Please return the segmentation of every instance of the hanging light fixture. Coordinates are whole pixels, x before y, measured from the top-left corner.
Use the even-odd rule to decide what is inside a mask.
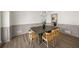
[[[46,18],[47,16],[46,11],[42,11],[42,19],[43,29],[45,29],[46,22]]]

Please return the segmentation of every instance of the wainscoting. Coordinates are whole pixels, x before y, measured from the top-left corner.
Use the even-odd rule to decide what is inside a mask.
[[[10,27],[2,27],[1,30],[1,41],[4,42],[9,42],[10,40]]]
[[[59,24],[58,26],[60,27],[61,31],[61,32],[74,36],[79,38],[79,25],[75,25],[63,24]]]

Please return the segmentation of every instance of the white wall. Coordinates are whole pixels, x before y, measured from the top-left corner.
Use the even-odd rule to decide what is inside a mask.
[[[58,24],[68,24],[75,25],[79,25],[79,11],[57,11],[53,12],[49,12],[51,13],[49,14],[58,13]]]
[[[10,13],[10,17],[11,21],[10,19],[11,25],[13,25],[26,24],[41,23],[42,23],[43,19],[42,21],[42,12],[40,11],[11,11]],[[45,22],[50,23],[51,23],[51,20],[49,12],[47,12],[47,21]]]
[[[46,21],[47,23],[51,23],[51,15],[49,11],[47,13],[47,17]]]
[[[8,11],[2,11],[2,15],[1,20],[2,18],[1,24],[2,22],[2,27],[9,27],[10,25],[10,12]]]
[[[24,24],[28,24],[37,23],[41,23],[42,22],[41,15],[41,11],[11,11],[10,15],[11,13],[10,17],[11,15],[11,25],[15,25]],[[68,24],[75,25],[79,25],[79,12],[77,11],[47,11],[47,21],[45,22],[50,23],[51,23],[51,14],[56,13],[58,13],[58,24]]]
[[[40,11],[11,11],[10,14],[11,19],[10,17],[11,21],[11,25],[15,25],[24,24],[28,24],[37,23],[41,23],[42,22],[41,19],[41,15],[40,17],[41,13]]]

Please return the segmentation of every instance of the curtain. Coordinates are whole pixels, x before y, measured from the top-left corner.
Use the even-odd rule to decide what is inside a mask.
[[[11,41],[10,40],[10,12],[8,11],[0,11],[0,42],[2,43]]]

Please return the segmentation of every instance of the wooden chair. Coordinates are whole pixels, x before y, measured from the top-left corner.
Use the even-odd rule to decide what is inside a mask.
[[[34,47],[34,43],[37,43],[33,41],[36,41],[37,37],[36,33],[34,31],[30,30],[29,33],[29,39],[30,47]]]
[[[53,47],[55,47],[56,41],[56,39],[59,35],[59,28],[53,30],[51,30],[53,31],[49,33],[45,32],[42,37],[43,40],[47,42],[47,45],[45,46],[49,47],[49,44],[52,43],[53,43]]]
[[[42,37],[43,40],[47,43],[46,46],[49,47],[49,45],[52,41],[52,33],[51,32],[49,33],[45,32]]]
[[[57,28],[53,30],[52,31],[52,35],[54,43],[53,45],[55,48],[57,38],[59,37],[60,30],[61,29]]]

